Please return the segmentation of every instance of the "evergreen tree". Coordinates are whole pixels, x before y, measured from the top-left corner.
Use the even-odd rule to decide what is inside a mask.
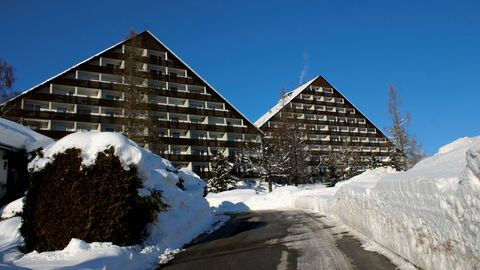
[[[369,161],[368,168],[372,170],[374,169],[382,166],[382,164],[381,162],[373,152],[372,152],[369,157]]]
[[[402,153],[397,149],[392,149],[389,156],[390,158],[390,166],[396,170],[397,171],[403,171],[407,170],[407,165],[405,161],[405,157],[403,153]]]
[[[209,192],[216,193],[229,190],[236,188],[236,182],[238,179],[230,174],[233,166],[227,159],[223,154],[224,150],[217,152],[211,163],[213,176],[207,182],[207,188]]]

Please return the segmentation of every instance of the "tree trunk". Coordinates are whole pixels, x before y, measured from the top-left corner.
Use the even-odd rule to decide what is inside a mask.
[[[271,177],[269,176],[267,176],[268,188],[269,193],[272,192],[272,184]]]

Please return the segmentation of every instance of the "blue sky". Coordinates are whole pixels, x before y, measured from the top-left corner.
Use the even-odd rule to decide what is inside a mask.
[[[282,85],[289,91],[298,86],[303,70],[306,75],[303,82],[321,74],[382,130],[390,124],[387,108],[388,88],[391,83],[397,88],[404,104],[403,108],[412,114],[410,132],[415,133],[427,152],[432,155],[439,147],[460,137],[479,135],[480,63],[480,1],[247,1],[138,1],[4,1],[0,10],[0,22],[3,32],[0,44],[0,56],[15,67],[18,79],[14,87],[19,91],[24,91],[100,51],[124,39],[130,28],[134,27],[139,32],[148,29],[193,68],[253,122],[271,108],[278,101]]]

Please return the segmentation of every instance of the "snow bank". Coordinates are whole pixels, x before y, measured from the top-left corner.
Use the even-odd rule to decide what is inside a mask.
[[[334,192],[324,192],[329,194],[323,198],[316,196],[298,196],[294,206],[311,209],[337,217],[343,222],[361,233],[420,267],[426,269],[475,269],[479,267],[480,254],[480,137],[460,139],[440,149],[437,154],[422,161],[409,171],[403,172],[396,172],[389,169],[378,169],[364,173],[336,186]]]
[[[159,212],[158,217],[158,224],[148,224],[148,237],[141,246],[120,247],[109,243],[87,243],[78,239],[72,239],[70,243],[64,250],[49,252],[23,254],[16,248],[24,242],[18,232],[22,220],[17,217],[9,218],[0,222],[0,266],[25,267],[39,269],[60,269],[64,268],[99,269],[147,269],[151,268],[170,253],[184,245],[209,228],[216,220],[206,199],[202,196],[206,184],[193,172],[186,170],[176,171],[170,162],[140,147],[132,141],[117,133],[101,132],[81,132],[71,134],[48,146],[43,151],[43,157],[37,157],[28,165],[31,170],[39,170],[54,159],[54,155],[72,147],[82,149],[83,164],[87,165],[92,164],[95,160],[97,153],[114,146],[115,152],[126,169],[132,164],[136,165],[144,186],[138,193],[143,196],[149,196],[153,190],[162,190],[162,201],[169,205],[168,212]],[[18,200],[1,209],[3,219],[11,216],[22,210],[22,200]],[[181,178],[183,182],[184,190],[176,186]]]
[[[24,126],[14,122],[1,118],[0,119],[0,143],[5,145],[19,149],[24,149],[28,152],[31,152],[39,148],[42,148],[49,144],[53,142],[53,139],[38,133]]]
[[[272,193],[262,190],[257,190],[244,184],[241,189],[208,195],[207,199],[217,212],[242,211],[246,209],[254,210],[292,208],[312,210],[330,216],[351,228],[369,246],[378,244],[424,269],[480,269],[480,136],[473,138],[463,138],[441,148],[437,154],[422,161],[409,171],[397,172],[390,168],[381,168],[370,170],[347,181],[338,183],[335,187],[327,188],[321,185],[283,186],[275,186]],[[389,251],[380,249],[381,253],[393,259]]]

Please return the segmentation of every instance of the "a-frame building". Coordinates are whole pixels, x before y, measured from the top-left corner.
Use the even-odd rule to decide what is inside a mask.
[[[319,165],[319,157],[341,151],[346,144],[355,148],[358,156],[358,162],[354,168],[359,171],[364,171],[373,154],[379,162],[388,163],[389,159],[389,152],[395,148],[390,140],[363,114],[344,96],[320,75],[294,90],[285,94],[273,108],[255,122],[256,126],[262,130],[267,138],[272,138],[273,132],[278,128],[282,113],[290,117],[294,117],[305,135],[304,140],[312,156],[310,160],[312,167]]]
[[[142,79],[138,87],[145,95],[143,100],[149,111],[149,121],[137,120],[137,143],[170,160],[178,167],[191,169],[203,177],[208,177],[212,157],[221,149],[226,149],[223,154],[231,156],[247,141],[255,140],[260,131],[216,90],[203,79],[191,68],[153,35],[148,30],[134,37],[135,43],[130,40],[123,41],[107,49],[30,89],[1,105],[6,112],[4,117],[22,124],[50,137],[57,139],[75,131],[108,131],[125,132],[125,77],[121,72],[125,65],[128,44],[139,44],[138,71]],[[141,144],[148,140],[148,145]]]

